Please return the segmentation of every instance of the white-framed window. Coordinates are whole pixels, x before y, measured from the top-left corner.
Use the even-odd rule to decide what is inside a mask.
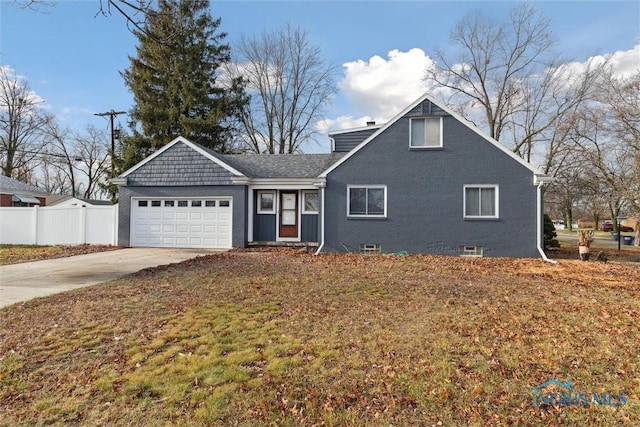
[[[258,205],[257,210],[258,214],[275,214],[276,201],[275,196],[275,191],[258,191]]]
[[[382,185],[368,185],[364,186],[354,185],[350,185],[347,189],[347,215],[350,217],[361,217],[365,218],[369,217],[373,218],[377,217],[382,218],[386,217],[387,201],[386,186]]]
[[[485,218],[492,219],[499,217],[499,189],[497,185],[464,185],[464,218],[472,219],[476,218],[481,219]]]
[[[483,247],[481,246],[469,246],[463,245],[465,246],[459,246],[458,251],[459,256],[468,257],[482,257],[483,255]]]
[[[410,148],[440,148],[443,146],[442,139],[442,117],[422,117],[418,118],[410,118]]]
[[[319,196],[318,191],[302,191],[302,214],[318,214],[319,210]]]

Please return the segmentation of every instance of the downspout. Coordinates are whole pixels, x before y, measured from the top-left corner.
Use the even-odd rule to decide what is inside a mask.
[[[537,188],[537,227],[537,248],[543,260],[550,263],[554,264],[558,264],[558,262],[554,260],[548,258],[545,253],[543,247],[543,232],[542,227],[544,222],[543,219],[542,193],[542,187],[545,183],[543,181],[539,181]]]
[[[321,214],[320,220],[321,228],[320,244],[317,250],[314,255],[318,255],[322,250],[324,245],[325,227],[325,185],[321,186],[321,210],[320,214]]]

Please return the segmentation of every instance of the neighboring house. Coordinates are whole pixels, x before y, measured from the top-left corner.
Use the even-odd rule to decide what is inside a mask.
[[[179,137],[114,180],[119,186],[119,245],[128,246],[245,247],[252,244],[270,242],[307,242],[318,245],[318,251],[373,251],[497,256],[542,257],[543,184],[549,180],[529,164],[428,95],[424,95],[387,123],[331,133],[332,154],[271,155],[267,154],[222,155]]]
[[[1,175],[0,176],[0,207],[27,207],[38,206],[43,207],[47,204],[46,199],[50,194],[36,187],[14,179]]]
[[[113,204],[107,200],[98,200],[78,198],[71,196],[66,196],[54,202],[48,204],[48,207],[62,207],[81,206],[85,206],[89,205],[94,206],[109,206]]]

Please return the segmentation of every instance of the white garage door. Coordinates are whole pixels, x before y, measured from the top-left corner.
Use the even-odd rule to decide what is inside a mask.
[[[160,199],[156,198],[133,198],[131,205],[131,246],[160,247],[232,248],[232,198],[187,198]]]

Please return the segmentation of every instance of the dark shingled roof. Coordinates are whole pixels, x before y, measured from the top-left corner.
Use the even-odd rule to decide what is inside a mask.
[[[36,194],[45,195],[49,193],[39,188],[25,183],[2,175],[0,175],[0,189],[4,192],[21,192],[29,194]]]
[[[343,157],[346,153],[313,154],[219,154],[205,148],[211,154],[248,177],[253,178],[314,178],[318,176],[333,164]]]

